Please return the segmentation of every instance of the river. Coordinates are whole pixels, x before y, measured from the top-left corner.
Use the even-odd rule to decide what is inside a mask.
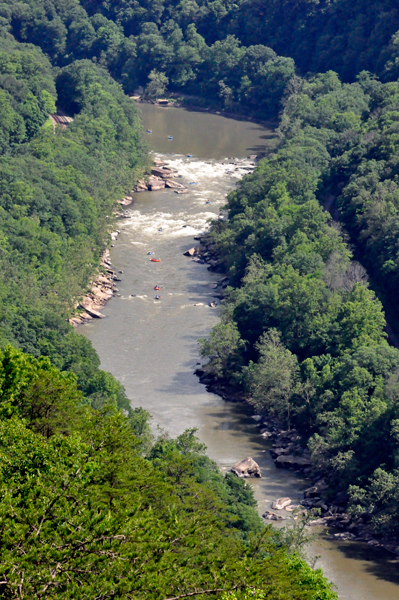
[[[194,245],[193,237],[207,227],[208,220],[218,215],[228,193],[254,163],[247,156],[263,152],[274,132],[257,124],[179,108],[162,108],[152,105],[140,105],[145,128],[154,131],[148,138],[158,158],[166,160],[179,171],[190,193],[179,195],[170,190],[136,194],[127,219],[120,222],[121,233],[111,253],[114,269],[120,272],[119,294],[103,310],[107,319],[93,321],[78,330],[90,339],[100,356],[102,368],[111,372],[125,387],[132,406],[143,406],[153,416],[153,422],[175,436],[188,427],[196,427],[200,438],[207,446],[209,455],[224,471],[239,460],[251,455],[261,467],[263,479],[252,481],[260,512],[264,512],[277,497],[288,496],[297,504],[307,483],[293,473],[275,468],[265,441],[260,436],[257,427],[248,410],[242,405],[224,402],[221,398],[207,391],[194,374],[199,359],[197,339],[206,335],[218,319],[218,310],[209,307],[215,292],[215,283],[221,276],[208,272],[207,267],[183,256],[183,252]],[[310,552],[321,556],[317,564],[335,584],[341,600],[399,600],[399,576],[396,559],[383,552],[377,554],[366,544],[332,541],[323,536]],[[146,252],[153,252],[163,262],[151,263]],[[155,293],[161,294],[161,302],[154,299]],[[154,285],[162,286],[160,292],[154,292]]]

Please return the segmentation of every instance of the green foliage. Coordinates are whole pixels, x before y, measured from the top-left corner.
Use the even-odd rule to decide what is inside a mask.
[[[60,68],[77,60],[88,59],[106,68],[131,94],[138,85],[147,86],[150,73],[162,73],[169,81],[171,89],[212,99],[231,111],[244,109],[262,117],[275,117],[287,92],[295,83],[295,63],[301,73],[335,70],[346,81],[354,81],[360,71],[375,72],[387,81],[397,80],[399,14],[394,0],[382,0],[374,4],[363,0],[341,0],[334,2],[327,0],[271,0],[266,5],[260,0],[202,0],[177,2],[173,0],[129,0],[122,2],[97,2],[82,0],[71,3],[50,0],[28,0],[22,4],[4,0],[2,7],[3,37],[9,36],[8,30],[20,41],[35,44]],[[350,110],[335,123],[342,128],[351,122],[354,130],[360,126],[357,114]],[[155,81],[150,81],[149,94],[155,94]]]
[[[293,80],[287,90],[279,130],[279,144],[258,166],[253,175],[243,179],[228,199],[229,221],[215,223],[210,234],[232,282],[222,313],[222,322],[202,344],[203,354],[209,356],[208,371],[241,386],[254,406],[300,428],[311,452],[315,470],[329,482],[331,495],[351,489],[353,501],[373,515],[371,521],[377,532],[397,529],[399,506],[392,492],[398,464],[398,437],[393,434],[397,411],[397,379],[399,352],[386,343],[386,320],[381,301],[369,287],[366,269],[354,260],[339,229],[331,224],[323,203],[333,209],[337,195],[343,220],[357,244],[357,254],[368,268],[386,301],[394,303],[397,294],[396,191],[397,155],[396,110],[398,91],[396,82],[383,84],[368,73],[361,73],[356,84],[342,84],[335,72],[328,72],[305,80]],[[227,330],[236,332],[241,345],[228,344]],[[225,347],[229,360],[221,361],[217,349]]]
[[[159,72],[155,69],[153,69],[148,76],[149,82],[146,88],[145,93],[149,98],[153,99],[160,98],[164,95],[169,81],[165,74]]]
[[[232,371],[239,365],[240,357],[240,351],[244,346],[244,342],[241,340],[240,335],[235,323],[228,321],[226,323],[222,322],[215,326],[207,339],[200,340],[201,348],[201,355],[211,358],[211,368],[215,375],[219,377],[226,371]]]
[[[256,346],[259,353],[259,358],[256,364],[250,363],[246,377],[248,390],[251,395],[251,402],[259,412],[263,410],[273,413],[277,416],[287,420],[288,427],[290,426],[291,414],[291,403],[299,373],[297,358],[281,343],[279,331],[271,329],[262,336]]]
[[[163,435],[152,448],[147,459],[140,457],[140,437],[146,434],[145,421],[148,415],[136,410],[136,437],[131,426],[132,420],[111,406],[98,411],[82,404],[83,397],[77,392],[75,378],[59,371],[46,359],[36,359],[8,347],[0,360],[0,518],[2,597],[22,595],[26,598],[83,598],[104,597],[153,599],[198,594],[220,597],[225,590],[259,590],[265,597],[289,600],[324,598],[328,600],[337,598],[320,572],[313,572],[297,555],[289,556],[270,528],[262,525],[253,508],[254,502],[249,486],[240,480],[226,483],[215,464],[203,454],[204,450],[191,429],[172,441]],[[236,513],[241,504],[246,512]]]
[[[89,61],[77,62],[58,72],[55,79],[48,60],[37,47],[18,43],[10,37],[0,40],[0,110],[2,114],[0,129],[1,156],[0,161],[0,226],[2,283],[0,297],[0,347],[10,343],[36,356],[47,355],[57,367],[75,372],[78,376],[79,387],[97,408],[111,401],[129,411],[130,407],[122,387],[112,376],[99,370],[99,359],[87,341],[73,333],[67,322],[75,308],[77,299],[83,295],[99,266],[100,256],[109,242],[115,200],[132,187],[143,168],[145,161],[141,135],[141,125],[134,105],[107,73]],[[58,127],[42,127],[51,112],[55,112],[56,95],[75,120],[65,131]]]
[[[146,86],[146,95],[150,98],[161,97],[168,86],[172,90],[206,97],[233,111],[240,110],[240,105],[254,113],[266,117],[276,117],[286,85],[294,74],[295,67],[293,59],[279,56],[270,48],[257,42],[241,45],[239,33],[233,36],[225,25],[239,6],[231,2],[183,2],[177,4],[168,0],[159,0],[151,3],[146,0],[108,4],[83,0],[72,4],[55,1],[31,0],[18,6],[10,0],[5,0],[3,13],[9,29],[18,40],[39,46],[55,65],[62,68],[84,58],[105,68],[131,94],[138,85]],[[36,124],[34,120],[28,124],[33,131]],[[34,114],[34,106],[29,106],[30,113]]]
[[[179,512],[195,513],[200,504],[185,504],[190,493],[205,486],[210,508],[224,504],[222,532],[217,528],[214,541],[221,544],[220,557],[205,534],[198,557],[189,542],[184,548],[189,562],[182,566],[182,553],[168,546],[166,564],[179,566],[170,594],[207,585],[225,557],[219,583],[235,597],[248,596],[248,585],[263,599],[278,592],[229,580],[226,568],[241,574],[220,539],[237,527],[242,538],[260,530],[249,490],[230,476],[222,478],[190,430],[174,441],[162,435],[154,444],[146,411],[131,408],[122,386],[99,368],[99,359],[88,341],[74,334],[66,322],[99,266],[99,256],[108,243],[115,200],[131,188],[146,164],[135,105],[126,95],[142,84],[150,98],[162,95],[167,88],[212,100],[227,109],[280,120],[277,145],[228,198],[229,221],[214,223],[212,235],[231,280],[221,322],[200,345],[208,373],[243,386],[257,410],[270,412],[302,429],[317,469],[326,475],[333,490],[350,491],[354,511],[367,512],[376,531],[398,530],[398,503],[395,492],[399,461],[397,415],[399,354],[387,345],[382,304],[369,287],[365,269],[353,259],[345,238],[320,205],[339,212],[361,260],[388,308],[395,305],[399,289],[398,152],[399,148],[398,13],[396,2],[285,0],[196,0],[129,0],[110,2],[46,0],[3,1],[0,10],[0,344],[6,377],[1,416],[13,422],[9,432],[3,430],[4,452],[15,443],[17,465],[23,465],[23,444],[28,448],[26,469],[33,475],[22,492],[31,500],[32,512],[21,556],[27,556],[26,597],[92,597],[92,578],[102,568],[104,593],[128,597],[129,576],[120,565],[140,559],[120,541],[119,527],[141,511],[118,504],[108,531],[96,471],[120,459],[89,454],[94,449],[89,427],[119,430],[121,448],[129,448],[130,473],[115,465],[120,495],[131,507],[152,506],[146,495],[128,496],[128,481],[142,490],[141,475],[134,465],[152,465],[158,481],[171,482]],[[90,527],[104,544],[104,554],[89,550],[77,564],[76,545],[49,547],[50,529],[39,528],[43,537],[39,550],[31,541],[43,485],[58,491],[70,481],[85,510],[63,504],[69,519],[62,526],[59,512],[53,518],[68,539],[80,528],[88,534]],[[316,573],[284,555],[281,576],[275,574],[280,598],[298,598],[295,571],[324,598],[329,597]],[[161,527],[156,543],[144,537],[140,557],[150,552],[141,597],[157,597],[166,590],[153,549],[170,539]],[[47,115],[56,111],[56,104],[75,120],[65,131],[51,126]],[[72,463],[91,466],[85,484],[96,500],[90,505],[84,488],[73,476]],[[68,568],[88,574],[85,589],[66,585]],[[249,556],[235,535],[227,541],[245,563]],[[9,560],[10,589],[16,589],[21,573],[12,570]],[[52,360],[28,358],[6,346],[10,343],[36,357],[43,355]],[[42,456],[46,480],[37,474],[38,456]],[[54,552],[45,575],[38,566]],[[153,517],[146,514],[149,535],[155,529]],[[158,574],[155,583],[145,583],[151,569]],[[323,73],[300,79],[294,63],[300,72]],[[174,511],[161,513],[165,524]],[[46,587],[50,570],[56,582]],[[198,525],[183,520],[190,532]],[[84,433],[77,423],[91,423]]]

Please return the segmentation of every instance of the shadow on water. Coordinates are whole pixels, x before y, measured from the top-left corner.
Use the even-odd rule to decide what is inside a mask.
[[[385,549],[376,549],[369,546],[365,543],[357,542],[338,542],[332,539],[327,535],[323,535],[322,539],[329,542],[334,542],[335,547],[345,558],[353,560],[360,561],[364,564],[365,571],[378,579],[399,585],[399,559]]]
[[[175,374],[173,378],[168,385],[162,386],[155,388],[155,391],[163,394],[167,393],[176,396],[199,395],[203,395],[204,391],[200,386],[193,386],[192,377],[193,377],[192,373],[185,371],[180,371]],[[188,367],[192,367],[192,362],[190,362]]]

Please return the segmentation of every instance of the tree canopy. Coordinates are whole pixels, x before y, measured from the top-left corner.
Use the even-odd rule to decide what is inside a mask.
[[[296,553],[288,554],[278,534],[263,525],[254,508],[255,503],[251,488],[233,475],[222,475],[215,464],[204,455],[204,448],[195,437],[195,430],[187,431],[175,440],[162,436],[149,447],[143,457],[140,435],[136,436],[129,418],[110,404],[99,411],[92,409],[78,389],[74,375],[59,372],[47,359],[37,359],[8,347],[0,357],[0,502],[1,572],[0,595],[4,598],[134,598],[147,599],[188,597],[194,593],[205,598],[222,597],[223,593],[256,589],[272,600],[333,600],[337,597],[319,570],[313,571]]]

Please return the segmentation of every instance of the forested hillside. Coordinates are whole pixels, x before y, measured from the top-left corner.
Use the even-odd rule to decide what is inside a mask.
[[[3,598],[177,598],[200,594],[225,600],[254,598],[328,600],[335,597],[319,572],[313,571],[273,533],[259,522],[250,490],[235,479],[221,476],[191,431],[176,440],[152,440],[145,412],[131,409],[121,384],[99,368],[99,359],[87,339],[74,333],[66,321],[97,270],[113,224],[115,203],[141,176],[147,160],[137,110],[128,96],[140,84],[148,95],[165,90],[203,98],[229,110],[279,120],[277,139],[252,176],[245,177],[226,204],[230,220],[215,222],[211,235],[231,282],[220,323],[201,347],[210,374],[242,389],[256,410],[278,416],[284,425],[298,427],[312,454],[315,474],[326,476],[332,496],[346,497],[351,510],[369,521],[379,535],[399,535],[399,351],[387,343],[384,303],[396,328],[394,310],[399,293],[398,148],[398,10],[393,0],[366,1],[132,0],[99,3],[88,0],[4,0],[0,5],[0,311],[1,381],[0,410],[2,573],[1,593]],[[59,109],[75,119],[65,130],[54,126],[47,116]],[[327,207],[341,223],[333,223]]]
[[[35,356],[46,355],[60,368],[74,371],[79,377],[81,388],[97,402],[112,397],[127,406],[122,387],[109,374],[98,371],[99,359],[85,338],[75,335],[66,321],[99,267],[100,255],[108,243],[115,203],[135,182],[146,160],[142,146],[140,124],[135,108],[119,87],[104,70],[89,61],[77,61],[55,73],[49,60],[38,47],[17,42],[6,32],[0,39],[0,265],[2,276],[0,299],[0,345],[11,343]],[[48,115],[56,112],[56,102],[76,118],[68,129],[54,128]]]
[[[146,411],[131,408],[122,386],[108,373],[99,370],[99,358],[87,339],[74,333],[67,321],[100,265],[100,257],[110,240],[117,200],[141,177],[148,161],[139,118],[134,104],[125,94],[117,79],[129,90],[139,79],[133,41],[122,35],[120,28],[99,15],[91,20],[78,3],[9,3],[0,5],[0,265],[2,272],[0,291],[0,517],[1,524],[0,593],[1,598],[143,598],[219,597],[225,600],[247,600],[248,594],[259,600],[335,600],[336,596],[320,571],[311,569],[303,559],[301,545],[263,525],[250,487],[231,474],[223,476],[191,429],[173,441],[163,434],[154,440]],[[65,129],[55,125],[49,116],[59,110],[74,119]],[[112,55],[108,26],[119,32],[119,45]],[[76,22],[82,17],[83,27],[89,26],[86,45]],[[276,112],[283,85],[273,101]],[[133,74],[123,71],[130,59]]]
[[[336,600],[335,596],[319,570],[313,571],[294,551],[288,553],[279,536],[263,526],[256,512],[251,488],[233,475],[221,475],[217,466],[204,455],[204,449],[192,431],[187,431],[174,441],[162,435],[157,441],[151,440],[146,413],[137,409],[130,419],[110,404],[99,411],[91,409],[78,389],[73,375],[60,372],[45,359],[35,359],[9,347],[0,356],[1,399],[0,404],[0,473],[1,571],[0,594],[2,598],[57,599],[130,598],[151,599],[199,596],[210,597],[246,598],[245,590],[255,590],[257,599],[306,600]]]
[[[257,43],[248,47],[243,46],[235,35],[227,35],[208,43],[196,28],[196,19],[191,10],[197,6],[195,2],[187,4],[187,10],[180,4],[167,7],[163,2],[127,2],[106,4],[79,2],[75,0],[51,1],[30,0],[22,4],[10,0],[0,6],[4,27],[9,29],[18,40],[37,44],[50,58],[53,64],[62,67],[76,60],[87,59],[106,68],[115,79],[122,84],[126,92],[132,93],[138,85],[147,86],[150,73],[157,79],[165,78],[171,89],[218,101],[227,108],[239,110],[238,103],[263,116],[276,118],[285,87],[295,71],[294,61],[290,58],[279,56],[270,48]]]
[[[371,2],[364,0],[156,0],[122,0],[114,2],[94,2],[90,0],[28,0],[24,3],[4,0],[0,7],[3,26],[9,27],[18,40],[37,44],[60,67],[78,59],[88,58],[103,66],[131,93],[137,85],[147,85],[149,73],[165,76],[172,90],[218,100],[231,110],[248,109],[260,116],[275,117],[287,83],[297,69],[298,74],[321,72],[332,69],[346,82],[353,82],[360,71],[367,70],[377,74],[384,81],[395,81],[399,72],[399,44],[396,33],[399,29],[399,10],[394,0]]]
[[[203,356],[211,356],[208,371],[242,387],[255,407],[280,417],[287,426],[294,425],[301,429],[311,451],[315,473],[326,476],[332,495],[345,492],[354,512],[368,514],[376,533],[391,535],[399,532],[399,503],[397,498],[399,438],[397,434],[399,351],[388,344],[384,311],[372,287],[377,281],[383,298],[393,301],[398,298],[398,271],[396,114],[399,88],[398,82],[383,84],[364,72],[355,84],[342,84],[335,73],[329,72],[309,79],[295,81],[295,90],[286,100],[280,123],[278,148],[262,161],[253,175],[244,179],[228,200],[229,221],[214,223],[212,236],[235,288],[230,290],[221,322],[203,345]],[[333,224],[322,204],[333,206],[337,198],[343,222],[358,243],[357,252],[373,276],[372,286],[363,266],[354,260],[340,227]]]

